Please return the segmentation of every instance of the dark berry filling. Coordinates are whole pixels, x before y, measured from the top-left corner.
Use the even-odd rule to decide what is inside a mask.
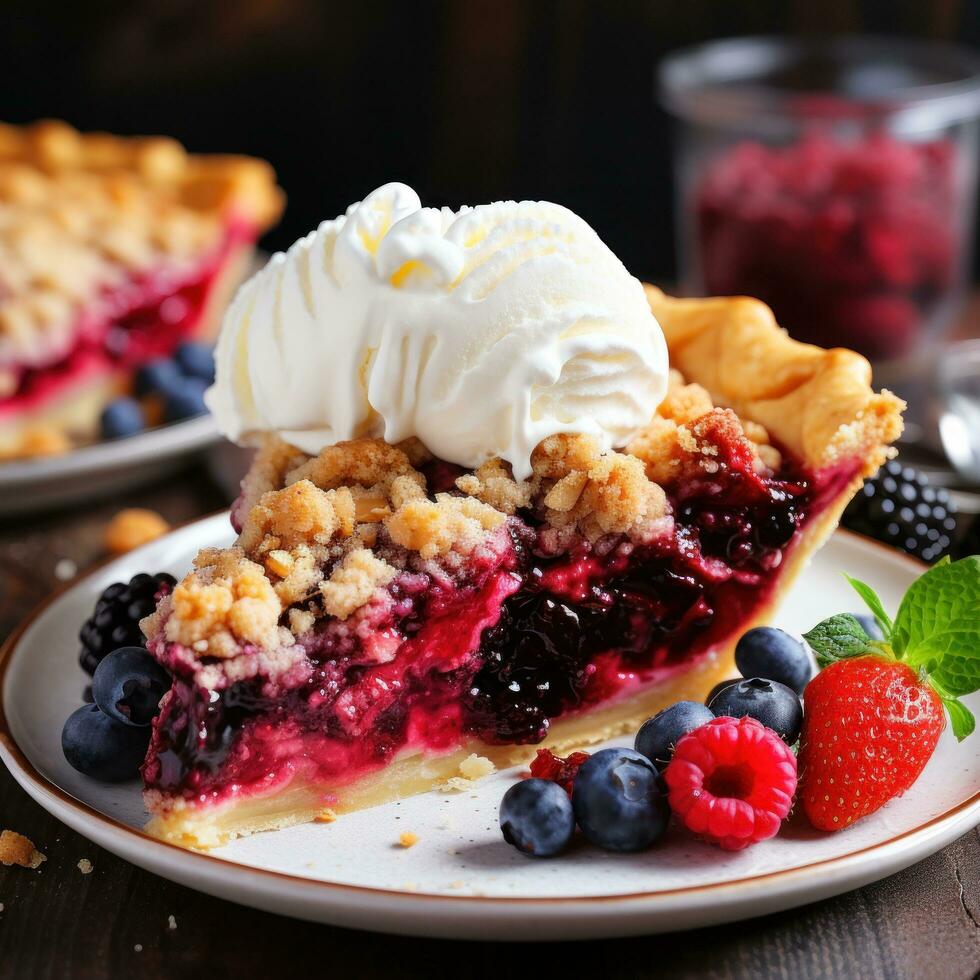
[[[218,798],[225,792],[266,791],[301,774],[338,784],[385,764],[406,747],[435,752],[452,750],[470,735],[492,743],[531,744],[544,740],[555,717],[622,696],[683,666],[735,631],[764,598],[797,528],[819,512],[853,475],[853,468],[824,475],[818,483],[785,470],[780,480],[759,478],[745,461],[721,455],[720,472],[710,479],[688,482],[670,495],[676,521],[643,545],[620,539],[581,542],[572,552],[549,556],[532,514],[510,520],[510,543],[495,556],[469,565],[466,581],[442,581],[405,573],[389,586],[391,600],[364,637],[325,621],[301,641],[312,672],[298,687],[274,687],[262,679],[239,682],[222,691],[203,692],[179,676],[158,720],[144,774],[148,787],[202,799]]]

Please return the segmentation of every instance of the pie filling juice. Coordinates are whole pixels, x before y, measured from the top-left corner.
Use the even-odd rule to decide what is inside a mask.
[[[390,601],[376,603],[354,631],[338,620],[322,620],[311,634],[300,639],[310,669],[272,681],[260,675],[211,692],[196,688],[178,653],[161,642],[155,651],[176,677],[157,723],[143,774],[147,788],[201,803],[280,790],[296,776],[337,787],[384,766],[402,751],[449,752],[473,737],[492,744],[544,744],[553,719],[614,700],[690,664],[738,629],[767,598],[775,575],[800,531],[852,480],[860,463],[809,474],[787,464],[777,478],[760,477],[734,446],[717,474],[667,489],[674,514],[642,545],[614,535],[553,554],[548,531],[528,514],[517,514],[501,530],[488,556],[470,562],[459,577],[441,579],[403,571],[386,588]]]

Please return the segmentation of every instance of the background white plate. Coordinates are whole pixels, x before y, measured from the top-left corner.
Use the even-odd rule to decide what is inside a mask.
[[[191,419],[153,428],[133,436],[81,447],[62,454],[0,463],[0,516],[34,512],[114,494],[157,478],[173,470],[190,456],[220,442],[222,438],[211,415],[203,415]]]
[[[459,938],[564,939],[645,933],[706,925],[758,915],[837,894],[907,867],[980,823],[980,755],[970,743],[958,747],[948,731],[921,778],[909,793],[851,829],[836,835],[817,834],[798,817],[775,839],[738,854],[726,854],[673,828],[658,846],[641,855],[611,855],[584,845],[553,861],[535,861],[521,856],[502,841],[495,819],[499,798],[517,771],[499,773],[463,794],[433,793],[321,824],[258,835],[203,856],[149,839],[138,831],[145,818],[137,785],[102,786],[68,768],[59,749],[62,720],[78,705],[85,677],[76,665],[78,628],[102,587],[141,570],[183,572],[198,547],[232,540],[226,516],[218,515],[179,530],[97,571],[51,602],[9,642],[0,680],[0,756],[23,787],[51,813],[105,848],[153,872],[221,897],[295,916],[368,929]],[[873,584],[892,609],[921,566],[851,535],[837,534],[796,586],[776,622],[798,633],[832,612],[860,608],[840,574],[843,569]],[[420,842],[407,851],[396,844],[402,830],[417,833]],[[971,708],[980,711],[980,697],[971,697]]]

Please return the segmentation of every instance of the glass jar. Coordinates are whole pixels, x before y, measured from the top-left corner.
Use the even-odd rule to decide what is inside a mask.
[[[749,38],[710,43],[666,58],[659,71],[660,97],[679,122],[676,143],[677,224],[682,288],[696,294],[747,294],[765,300],[794,337],[826,346],[846,345],[880,361],[909,354],[946,324],[960,303],[969,269],[977,173],[977,120],[980,113],[980,61],[971,53],[949,46],[899,40],[849,38],[818,42]]]

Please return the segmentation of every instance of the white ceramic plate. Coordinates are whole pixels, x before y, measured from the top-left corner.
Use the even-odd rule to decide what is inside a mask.
[[[89,500],[155,479],[172,470],[189,456],[222,440],[212,416],[205,415],[183,421],[153,428],[125,439],[113,440],[82,447],[63,454],[0,463],[0,516],[32,512]]]
[[[673,828],[658,846],[641,855],[611,855],[583,845],[557,860],[537,861],[521,856],[502,841],[495,818],[499,799],[517,771],[497,773],[461,795],[434,793],[319,824],[258,835],[203,856],[149,839],[138,830],[145,820],[138,785],[102,786],[69,769],[59,749],[63,719],[78,705],[85,678],[76,664],[78,628],[102,588],[139,570],[183,572],[197,548],[231,541],[227,517],[218,515],[179,530],[99,570],[49,602],[8,641],[0,671],[0,756],[27,792],[59,819],[101,846],[157,874],[223,898],[290,915],[358,928],[454,938],[567,939],[667,931],[747,918],[842,893],[911,865],[980,823],[980,754],[973,745],[958,746],[947,732],[921,778],[909,793],[853,828],[834,836],[815,833],[800,820],[787,826],[777,838],[737,854],[726,854]],[[916,563],[850,535],[837,534],[796,586],[776,622],[798,633],[828,614],[859,607],[840,573],[845,570],[875,585],[891,608],[920,569]],[[408,850],[396,845],[402,831],[417,833],[420,842]],[[980,697],[973,696],[971,707],[980,712]]]

